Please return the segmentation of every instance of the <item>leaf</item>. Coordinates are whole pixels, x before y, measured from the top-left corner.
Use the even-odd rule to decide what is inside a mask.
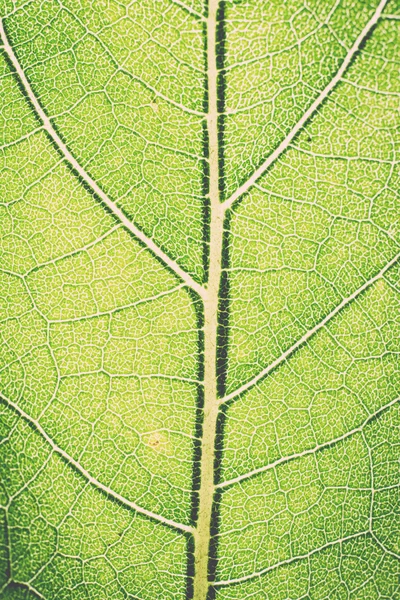
[[[1,4],[0,273],[1,512],[0,597],[9,600],[125,600],[254,600],[395,599],[400,597],[399,496],[400,426],[399,313],[399,113],[400,7],[397,0],[288,1],[235,0],[138,0],[131,2],[76,0],[2,0]]]

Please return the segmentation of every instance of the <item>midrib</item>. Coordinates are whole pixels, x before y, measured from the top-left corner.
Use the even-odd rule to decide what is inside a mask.
[[[281,155],[289,146],[295,136],[324,101],[343,76],[365,38],[376,24],[388,0],[381,0],[374,14],[355,41],[335,75],[278,147],[254,173],[227,199],[221,204],[219,194],[218,106],[217,32],[217,17],[219,0],[208,0],[207,35],[207,81],[208,103],[207,123],[209,156],[210,243],[208,284],[206,292],[202,294],[204,309],[204,410],[201,449],[199,503],[198,521],[194,533],[195,542],[193,600],[207,600],[210,584],[208,579],[213,503],[215,490],[214,479],[216,433],[220,402],[217,395],[217,339],[219,295],[222,267],[223,229],[224,215],[239,197],[248,191],[261,176]],[[245,385],[234,393],[235,396],[250,385]],[[269,372],[268,367],[257,379]]]
[[[207,121],[209,152],[209,173],[210,233],[209,274],[206,294],[203,295],[204,309],[204,408],[201,451],[199,502],[199,509],[197,525],[195,530],[194,583],[194,600],[206,600],[208,593],[208,567],[211,532],[212,509],[214,493],[214,466],[216,431],[218,415],[217,380],[217,341],[219,290],[221,275],[224,211],[219,199],[219,161],[218,138],[218,97],[217,80],[218,76],[216,47],[217,39],[217,16],[219,0],[209,0],[208,5],[207,32],[207,66],[208,108]]]

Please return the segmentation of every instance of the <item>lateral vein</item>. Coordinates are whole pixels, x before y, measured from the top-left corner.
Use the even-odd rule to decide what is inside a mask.
[[[11,400],[2,395],[1,398],[5,403],[25,420],[33,426],[38,433],[42,436],[52,449],[56,453],[64,459],[68,464],[74,468],[94,487],[102,492],[106,495],[116,500],[125,506],[153,520],[155,520],[163,524],[182,531],[186,533],[192,533],[192,527],[164,517],[146,509],[129,500],[109,487],[103,484],[91,475],[82,465],[56,444],[43,428],[37,420],[32,417]]]
[[[357,427],[336,438],[327,441],[311,448],[307,449],[302,452],[295,453],[291,455],[282,457],[271,463],[226,481],[220,483],[215,486],[217,488],[224,488],[240,482],[267,471],[275,468],[281,465],[303,457],[315,454],[320,451],[333,446],[349,438],[358,433],[361,433],[368,424],[391,407],[400,402],[400,397],[398,397],[378,409],[375,413],[371,414]]]
[[[374,14],[359,35],[343,61],[336,74],[307,110],[282,142],[253,173],[246,182],[241,185],[237,189],[223,204],[225,210],[229,209],[233,204],[237,200],[251,188],[254,184],[264,173],[281,155],[289,146],[291,142],[330,93],[339,82],[349,66],[353,58],[360,48],[361,44],[379,20],[388,0],[381,0]]]
[[[367,531],[354,534],[329,542],[302,555],[295,556],[279,562],[257,572],[237,578],[226,580],[216,581],[212,583],[213,587],[226,586],[244,582],[261,576],[282,566],[288,565],[301,560],[307,559],[320,552],[328,548],[360,537],[366,536],[371,532]]]
[[[21,84],[33,107],[43,123],[43,127],[46,131],[60,152],[73,169],[81,178],[101,200],[118,220],[138,239],[172,271],[192,289],[203,298],[205,291],[204,287],[197,282],[161,249],[155,243],[152,239],[148,237],[132,223],[120,208],[109,197],[78,162],[68,149],[66,145],[61,139],[54,128],[49,118],[40,104],[10,44],[4,28],[3,20],[0,17],[0,35],[3,41],[4,49],[18,76]]]
[[[171,0],[173,4],[175,4],[179,6],[189,13],[190,14],[200,20],[204,22],[206,21],[205,17],[199,12],[195,10],[180,0]]]
[[[400,251],[373,277],[367,281],[349,296],[343,299],[341,303],[339,304],[315,326],[306,332],[303,336],[284,352],[274,361],[250,380],[220,400],[221,404],[229,401],[240,395],[252,387],[273,370],[276,368],[321,329],[334,317],[343,309],[373,284],[383,277],[388,270],[400,259]]]

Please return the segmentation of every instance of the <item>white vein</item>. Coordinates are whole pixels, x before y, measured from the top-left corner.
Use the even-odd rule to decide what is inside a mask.
[[[307,553],[286,559],[263,569],[257,572],[240,577],[227,580],[216,581],[211,584],[215,587],[225,586],[244,582],[261,576],[280,567],[302,560],[307,559],[320,552],[330,547],[355,539],[366,536],[371,532],[366,531],[355,534],[329,542],[324,545],[312,550]]]
[[[122,304],[110,309],[80,316],[61,319],[50,319],[46,317],[44,318],[51,324],[55,324],[79,322],[105,316],[109,316],[137,306],[150,303],[161,298],[172,295],[180,290],[185,286],[181,284],[169,289],[136,301],[125,304]],[[186,377],[185,380],[193,382],[194,380]],[[174,379],[182,379],[172,376],[170,377]],[[168,377],[163,375],[162,377]]]
[[[341,303],[336,306],[328,315],[312,328],[306,332],[303,336],[284,352],[274,361],[249,381],[221,399],[220,402],[224,403],[231,400],[240,395],[259,382],[263,378],[287,359],[287,358],[321,329],[342,310],[372,285],[384,276],[387,271],[400,259],[400,253],[397,253],[376,275],[367,281],[349,296],[343,299]]]
[[[217,488],[224,488],[250,478],[254,476],[275,468],[282,464],[319,452],[349,438],[358,433],[361,433],[368,424],[394,405],[400,402],[400,397],[398,397],[381,407],[374,413],[369,415],[362,424],[338,437],[298,453],[282,457],[271,463],[226,481],[220,483],[215,486]]]
[[[204,22],[206,22],[206,19],[202,14],[180,0],[171,0],[173,4],[175,4],[179,6],[193,16],[203,21]]]
[[[164,517],[151,511],[146,509],[131,501],[102,483],[95,478],[77,461],[55,443],[43,428],[37,420],[32,417],[11,400],[2,395],[1,397],[5,403],[17,413],[26,421],[31,424],[50,446],[52,450],[64,459],[69,465],[73,467],[94,487],[122,504],[147,517],[163,524],[187,533],[192,533],[192,527]]]
[[[295,137],[340,81],[365,38],[377,23],[388,0],[381,0],[374,14],[355,41],[342,63],[336,74],[307,110],[281,143],[259,168],[255,170],[248,180],[236,189],[236,191],[223,203],[224,209],[229,209],[233,203],[249,190],[254,184],[290,145],[290,144]]]
[[[157,97],[162,99],[167,103],[181,110],[186,113],[201,117],[205,116],[204,112],[192,109],[183,104],[176,101],[160,92],[157,89],[141,78],[135,75],[131,71],[120,66],[117,60],[106,43],[105,44],[99,36],[90,29],[87,26],[79,17],[76,12],[71,11],[68,7],[64,5],[62,1],[58,0],[60,7],[68,13],[79,23],[89,36],[93,37],[96,41],[111,59],[115,67],[116,71],[127,75],[130,79],[138,82]],[[178,0],[171,0],[173,4],[176,4],[180,6],[185,10],[195,16],[203,20],[199,14],[191,10]],[[46,60],[36,62],[35,65],[39,65]],[[59,55],[64,54],[66,51],[60,51]],[[53,58],[58,55],[52,54]],[[14,47],[18,47],[17,43]]]
[[[374,540],[381,549],[386,553],[392,556],[398,560],[400,560],[400,555],[386,547],[379,539],[373,531],[371,531],[371,534]]]
[[[0,33],[4,43],[4,49],[8,56],[32,105],[43,122],[44,128],[64,158],[81,178],[105,204],[119,221],[187,285],[198,293],[205,301],[209,300],[210,292],[199,284],[174,261],[169,257],[149,238],[134,225],[80,165],[58,135],[35,95],[10,44],[0,18]],[[249,190],[271,165],[288,148],[295,137],[328,96],[343,76],[366,36],[377,23],[388,0],[381,0],[374,14],[360,34],[346,56],[336,74],[277,148],[242,186],[238,188],[221,206],[221,213],[229,209],[235,201]],[[6,403],[22,417],[33,425],[55,452],[61,456],[94,486],[119,502],[150,518],[188,533],[194,533],[191,527],[166,518],[147,510],[128,500],[94,478],[74,459],[55,444],[39,423],[31,417],[10,400],[5,399]],[[365,283],[350,296],[346,298],[318,324],[287,350],[275,361],[250,381],[222,399],[221,403],[232,399],[249,389],[286,359],[354,299],[371,285],[381,278],[385,273],[400,257],[400,252],[376,275]],[[361,426],[336,439],[304,452],[280,459],[274,463],[261,468],[234,479],[222,483],[217,487],[224,487],[275,466],[281,462],[302,456],[346,438],[361,430],[372,418],[399,400],[397,398],[379,410],[375,415],[371,415]],[[263,574],[282,565],[310,556],[332,545],[363,536],[365,532],[331,542],[302,556],[292,558],[252,574],[240,578],[227,581],[214,582],[215,587],[247,580]],[[189,8],[180,0],[172,1],[202,20],[207,21],[204,16]],[[393,15],[386,15],[386,18],[400,18]],[[218,219],[222,220],[222,214],[218,214]],[[210,282],[217,286],[219,282]]]
[[[0,19],[0,35],[3,41],[4,49],[8,56],[33,107],[43,122],[44,128],[66,160],[78,174],[82,180],[86,182],[93,191],[104,203],[118,220],[172,271],[192,289],[202,297],[205,291],[203,287],[197,282],[174,261],[157,246],[152,239],[148,237],[132,223],[120,208],[108,196],[99,186],[78,162],[73,156],[59,136],[52,125],[50,120],[44,111],[34,93],[16,56],[8,40],[4,27],[2,19]]]

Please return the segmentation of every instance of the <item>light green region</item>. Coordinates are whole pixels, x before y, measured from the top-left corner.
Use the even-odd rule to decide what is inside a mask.
[[[367,47],[371,52],[361,53],[346,75],[346,81],[337,86],[315,117],[303,130],[294,143],[276,162],[239,205],[231,221],[230,264],[230,308],[229,357],[227,389],[231,391],[266,367],[347,297],[375,275],[399,250],[399,192],[398,116],[400,87],[394,75],[394,66],[381,71],[374,62],[377,51],[388,53],[392,62],[399,53],[399,27],[395,21],[382,21]]]
[[[190,503],[195,404],[196,397],[194,387],[186,383],[159,379],[110,378],[103,373],[68,377],[62,380],[57,397],[44,414],[40,422],[53,439],[72,456],[78,456],[81,465],[104,484],[108,485],[123,496],[167,517],[187,521]]]
[[[314,273],[293,271],[285,267],[283,270],[273,270],[264,274],[243,272],[232,273],[230,279],[235,296],[230,303],[229,362],[227,391],[235,390],[242,382],[246,382],[271,363],[321,319],[340,302],[340,297],[327,283]]]
[[[222,480],[227,480],[262,467],[275,461],[319,446],[346,434],[361,425],[386,405],[400,396],[400,372],[398,359],[400,334],[399,296],[385,280],[381,280],[342,312],[322,331],[316,334],[307,345],[303,346],[268,377],[237,400],[227,410],[227,420],[224,432],[225,447],[222,463]]]
[[[213,44],[214,4],[200,0],[0,0],[0,15],[5,33],[0,56],[0,463],[0,600],[185,600],[192,598],[193,548],[200,564],[210,531],[205,527],[200,541],[191,530],[205,520],[214,489],[203,484],[214,475],[217,489],[211,536],[217,565],[207,600],[400,600],[400,543],[399,465],[400,459],[399,262],[386,269],[400,251],[399,81],[400,11],[397,0],[390,0],[336,85],[258,180],[249,179],[277,148],[332,79],[377,8],[378,0],[219,1],[216,48]],[[216,315],[218,275],[202,289],[209,248],[208,229],[222,236],[216,212],[218,174],[222,200],[246,183],[246,191],[225,215],[226,233],[222,242],[229,301],[221,303],[227,336],[214,339],[212,320],[202,332],[202,300]],[[218,372],[232,401],[221,406],[226,418],[218,421],[219,463],[200,466],[200,453],[213,438],[215,376],[205,376],[207,419],[202,432],[203,372],[213,363],[215,347],[218,360],[226,355],[227,372]],[[131,222],[123,223],[93,192],[91,179]],[[206,570],[195,585],[194,600],[206,600]],[[218,252],[211,252],[212,272],[219,274]],[[203,509],[194,523],[198,488]],[[215,105],[224,112],[217,124]],[[45,123],[34,113],[44,111]]]
[[[66,0],[59,4],[75,15],[84,26],[95,34],[102,43],[107,46],[118,64],[134,74],[148,85],[156,87],[159,93],[164,94],[172,100],[186,104],[188,108],[201,110],[203,99],[203,82],[204,74],[202,24],[196,20],[178,3],[161,0],[146,0],[141,2],[111,3],[105,20],[98,17],[103,12],[101,4],[98,8],[95,2],[82,2],[78,0]]]
[[[77,248],[75,253],[51,262],[41,268],[31,271],[26,278],[27,285],[31,292],[33,300],[40,311],[50,320],[65,320],[91,316],[135,305],[145,304],[152,299],[171,293],[180,283],[163,266],[126,231],[121,228],[86,249]]]
[[[188,521],[190,515],[195,408],[197,393],[197,329],[195,312],[184,290],[172,291],[154,298],[162,285],[176,283],[168,273],[120,229],[114,235],[112,243],[108,237],[102,251],[84,260],[79,252],[71,258],[65,258],[33,272],[25,281],[7,274],[2,275],[6,282],[10,300],[5,303],[2,330],[2,368],[0,378],[3,394],[40,422],[55,442],[105,485],[109,485],[132,501],[175,520]],[[101,279],[96,281],[96,271]],[[102,316],[90,316],[102,312]]]
[[[180,6],[164,1],[137,3],[126,9],[115,3],[110,6],[105,19],[102,4],[73,2],[64,3],[34,1],[7,19],[7,27],[12,41],[16,44],[16,52],[46,112],[50,116],[76,159],[112,199],[118,203],[140,228],[169,254],[198,278],[203,279],[204,210],[203,205],[203,128],[202,119],[204,78],[202,24]]]
[[[314,555],[307,559],[299,560],[288,566],[283,566],[255,580],[225,588],[217,588],[216,599],[221,600],[269,600],[273,598],[277,600],[393,600],[400,593],[398,560],[386,554],[368,536],[333,546]]]
[[[10,67],[6,60],[4,55],[0,47],[0,97],[3,99],[0,110],[0,152],[3,153],[5,147],[17,141],[21,138],[28,135],[35,129],[39,127],[40,123],[30,109],[20,90]]]
[[[45,263],[55,260],[61,256],[75,253],[77,249],[92,244],[117,224],[105,210],[80,184],[64,164],[60,164],[60,158],[51,146],[43,133],[38,133],[15,146],[5,149],[3,153],[3,168],[0,177],[0,189],[5,191],[2,197],[4,205],[0,207],[0,233],[2,245],[2,268],[17,274],[25,274]]]
[[[232,487],[223,492],[221,503],[221,521],[218,551],[220,560],[217,578],[223,580],[241,577],[278,565],[282,562],[317,553],[317,549],[341,544],[342,540],[365,533],[365,537],[373,539],[377,550],[396,551],[396,530],[390,527],[396,520],[398,496],[398,482],[393,486],[387,487],[387,483],[379,480],[379,470],[388,469],[393,462],[398,462],[400,449],[399,438],[392,433],[389,442],[380,447],[377,472],[375,465],[377,435],[385,426],[393,431],[400,426],[399,404],[388,409],[381,417],[369,423],[363,432],[354,435],[321,451],[295,459]],[[399,572],[398,561],[393,567]]]
[[[376,7],[376,3],[363,0],[340,3],[331,0],[323,2],[315,0],[304,5],[295,0],[283,3],[276,0],[260,5],[257,0],[249,2],[227,2],[225,11],[226,27],[225,83],[226,87],[225,112],[225,154],[226,195],[233,193],[283,140],[305,111],[331,80],[361,30],[371,17]]]
[[[129,500],[177,521],[189,522],[191,506],[192,468],[198,372],[197,315],[186,290],[180,289],[181,283],[112,217],[62,161],[41,131],[2,150],[0,226],[1,235],[0,382],[2,394],[39,422],[57,443],[104,485],[109,485]]]
[[[185,552],[186,541],[184,537],[161,524],[157,524],[122,507],[90,485],[58,456],[52,453],[45,441],[21,419],[16,418],[3,408],[1,422],[4,429],[8,428],[7,440],[1,445],[2,461],[8,468],[5,482],[10,496],[10,504],[7,513],[7,532],[11,554],[11,568],[14,580],[28,583],[39,593],[62,600],[97,599],[105,595],[119,600],[129,596],[150,600],[162,596],[168,599],[182,598],[184,594]],[[19,449],[21,463],[15,461],[15,452]]]
[[[231,297],[230,306],[230,363],[228,369],[228,392],[254,376],[277,358],[347,297],[378,273],[398,251],[399,245],[374,225],[367,222],[347,221],[341,218],[335,219],[326,212],[309,204],[293,203],[286,199],[269,198],[261,205],[262,194],[253,191],[248,202],[240,208],[232,223],[230,282]]]
[[[29,192],[31,200],[34,195],[32,191],[39,182],[55,170],[59,157],[49,144],[44,133],[34,133],[23,140],[14,139],[12,143],[0,150],[1,161],[0,182],[0,203],[2,219],[7,219],[12,220],[5,209],[10,208],[19,201],[24,199],[25,194]],[[1,230],[7,231],[7,221],[5,221]],[[30,215],[40,219],[33,211]],[[47,198],[51,198],[50,192]]]

